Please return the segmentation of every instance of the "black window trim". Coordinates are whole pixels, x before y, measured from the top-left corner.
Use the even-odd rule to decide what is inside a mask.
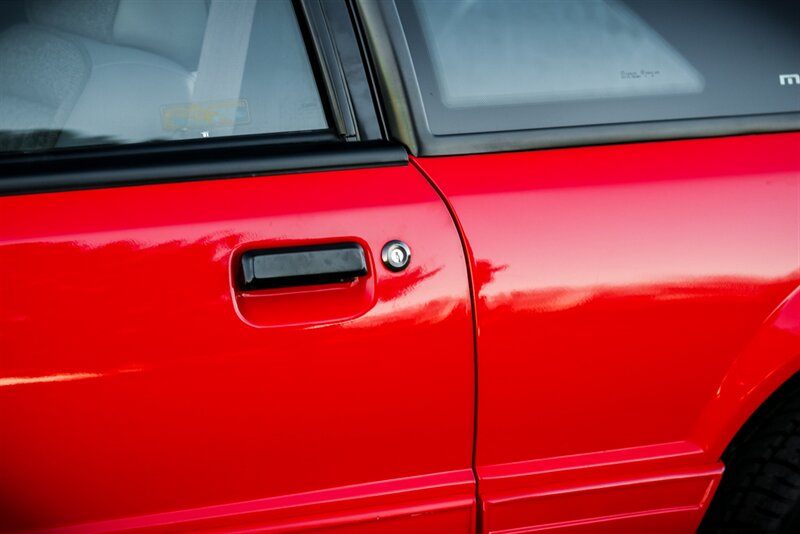
[[[625,143],[794,131],[800,130],[800,113],[781,113],[723,117],[673,120],[491,132],[434,135],[429,126],[419,82],[395,0],[354,0],[364,27],[389,125],[390,137],[399,141],[415,156],[435,156],[486,153]]]
[[[385,141],[356,33],[346,0],[293,0],[330,127],[324,130],[171,141],[75,147],[43,151],[0,153],[0,196],[144,184],[267,175],[271,174],[408,164],[408,156],[403,146]]]
[[[280,174],[404,165],[408,165],[408,154],[402,145],[381,140],[346,143],[321,136],[305,136],[302,141],[282,144],[266,144],[260,139],[243,139],[233,143],[220,141],[213,144],[193,139],[184,146],[112,146],[67,154],[24,156],[0,162],[0,196],[165,183],[262,176]]]
[[[320,70],[320,86],[325,88],[331,103],[332,123],[340,137],[346,141],[373,140],[383,138],[375,103],[371,96],[372,90],[366,67],[363,61],[357,34],[350,16],[350,10],[345,0],[299,0],[298,4],[307,22],[308,40],[313,47]]]

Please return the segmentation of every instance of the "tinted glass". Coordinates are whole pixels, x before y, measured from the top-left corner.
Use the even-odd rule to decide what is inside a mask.
[[[709,117],[719,117],[800,111],[800,3],[786,0],[490,0],[398,1],[398,7],[411,50],[433,134],[497,131]]]
[[[290,0],[16,0],[0,2],[0,151],[27,151],[82,145],[130,143],[324,130],[328,124],[293,5]]]

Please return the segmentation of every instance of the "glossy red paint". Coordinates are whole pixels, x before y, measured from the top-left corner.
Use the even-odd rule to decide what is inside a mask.
[[[314,532],[323,528],[325,532],[346,533],[362,532],[397,533],[412,530],[426,532],[470,532],[474,523],[474,481],[471,469],[350,486],[277,497],[91,523],[48,530],[50,534],[86,534],[123,531],[128,532],[144,531],[173,532],[197,531],[208,532]]]
[[[800,301],[790,295],[800,283],[800,133],[781,134],[414,160],[448,199],[466,238],[475,283],[478,342],[477,471],[485,532],[693,532],[720,476],[719,456],[736,429],[781,382],[799,369]]]
[[[778,308],[760,328],[757,333],[737,357],[726,374],[714,396],[698,419],[694,431],[697,441],[713,456],[719,456],[750,415],[782,384],[800,369],[800,290],[796,289]]]
[[[435,192],[412,165],[0,198],[0,530],[66,528],[71,532],[119,530],[224,530],[374,532],[469,532],[474,528],[475,490],[471,467],[474,404],[472,324],[465,257],[453,220]],[[369,275],[362,281],[332,288],[241,294],[235,290],[235,256],[244,249],[337,241],[360,241],[369,256]],[[383,243],[398,237],[410,243],[414,260],[406,272],[390,273],[378,258]],[[292,313],[275,313],[276,305]]]

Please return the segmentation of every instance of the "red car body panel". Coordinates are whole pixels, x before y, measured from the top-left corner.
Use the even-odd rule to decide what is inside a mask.
[[[412,165],[404,166],[43,194],[0,198],[0,434],[0,531],[59,528],[79,532],[156,528],[160,531],[255,529],[266,532],[328,528],[344,532],[470,531],[474,528],[475,484],[472,470],[474,395],[474,346],[466,260],[458,233],[442,200]],[[242,293],[236,290],[237,257],[247,249],[340,241],[359,241],[368,254],[368,276],[350,284]],[[380,262],[381,246],[396,237],[409,242],[414,260],[403,273],[391,273]]]
[[[476,301],[478,370],[476,465],[485,532],[690,532],[695,529],[721,475],[720,455],[734,433],[760,403],[797,369],[800,352],[800,304],[794,292],[800,282],[800,133],[779,134],[454,157],[421,158],[414,160],[444,194],[457,218],[469,252]]]

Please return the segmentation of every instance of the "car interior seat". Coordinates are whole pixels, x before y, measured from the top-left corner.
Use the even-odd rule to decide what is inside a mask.
[[[0,150],[33,150],[87,143],[85,139],[95,137],[98,143],[133,142],[173,137],[162,126],[162,108],[165,102],[185,103],[190,101],[208,16],[208,1],[204,0],[27,0],[25,6],[26,21],[6,29],[0,35]]]

